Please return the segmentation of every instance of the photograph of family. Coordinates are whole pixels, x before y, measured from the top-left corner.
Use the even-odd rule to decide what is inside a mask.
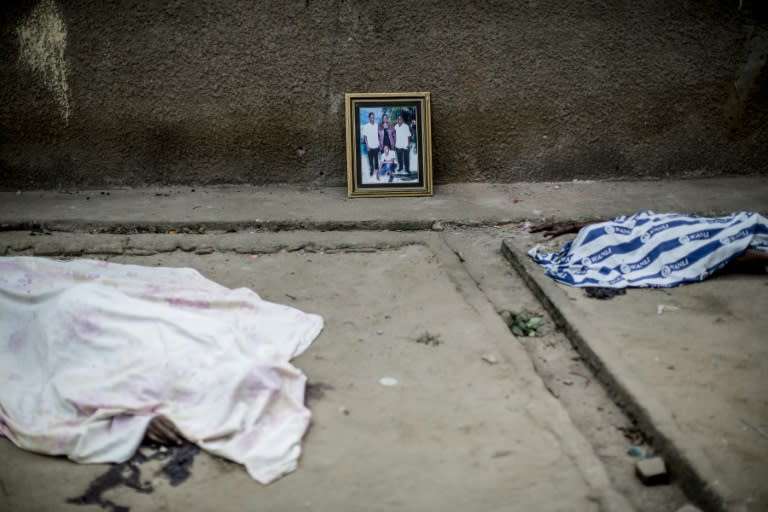
[[[348,193],[349,197],[432,196],[430,101],[429,92],[410,93],[347,93],[345,107],[347,146],[347,159]]]
[[[419,182],[419,164],[417,134],[418,130],[415,107],[387,106],[385,107],[359,107],[360,138],[361,170],[362,184],[386,184]]]

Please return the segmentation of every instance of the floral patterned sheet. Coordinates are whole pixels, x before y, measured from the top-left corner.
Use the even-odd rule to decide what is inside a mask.
[[[253,478],[265,484],[294,469],[301,451],[301,440],[309,424],[310,412],[304,405],[305,375],[288,361],[306,350],[323,328],[322,317],[263,300],[249,288],[230,289],[214,283],[192,269],[143,267],[91,260],[61,261],[29,257],[0,257],[0,433],[25,450],[64,456],[81,463],[121,462],[133,456],[152,417],[162,414],[174,422],[183,436],[212,453],[243,464]]]

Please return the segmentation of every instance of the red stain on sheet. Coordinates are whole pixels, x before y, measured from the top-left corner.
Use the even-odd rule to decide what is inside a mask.
[[[200,309],[207,309],[211,306],[209,301],[201,300],[191,300],[179,298],[167,298],[166,301],[169,305],[181,307],[190,307]]]

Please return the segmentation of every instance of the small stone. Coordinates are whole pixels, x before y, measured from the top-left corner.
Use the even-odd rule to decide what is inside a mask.
[[[351,413],[350,412],[346,407],[342,406],[340,407],[339,408],[339,412],[344,415],[347,416]]]
[[[489,353],[482,355],[482,360],[491,365],[495,365],[499,362],[498,358],[493,354]]]
[[[438,221],[434,223],[433,224],[431,229],[435,231],[442,231],[445,229],[443,223],[439,221]]]
[[[640,460],[636,463],[636,474],[645,485],[657,485],[669,483],[669,478],[664,461],[661,457],[653,457]]]
[[[686,504],[675,511],[678,512],[703,512],[699,508],[691,504]]]

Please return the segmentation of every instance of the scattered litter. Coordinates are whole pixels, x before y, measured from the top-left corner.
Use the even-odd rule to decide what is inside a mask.
[[[259,259],[260,256],[257,254],[251,254],[250,257],[250,259],[255,260]]]
[[[459,251],[454,250],[454,252],[458,258],[460,262],[464,262],[466,261],[462,253]]]
[[[750,423],[743,419],[741,419],[741,422],[746,426],[750,428],[765,438],[768,439],[768,433],[762,429]]]
[[[521,226],[522,229],[527,230],[531,228],[534,224],[533,223],[529,221],[525,221]]]
[[[175,229],[168,229],[165,234],[174,235],[177,233]]]
[[[198,231],[199,234],[205,234],[206,232],[206,228],[203,226],[199,226],[197,231]]]
[[[496,365],[499,361],[498,359],[494,354],[488,353],[481,356],[482,360],[491,365]]]
[[[340,407],[339,408],[339,412],[344,415],[347,416],[351,413],[350,412],[346,407],[342,406]]]
[[[290,294],[287,294],[286,292],[285,296],[290,299],[294,301],[298,299],[294,296]]]
[[[542,317],[531,313],[515,313],[508,310],[503,310],[499,312],[500,315],[514,335],[519,337],[528,336],[536,336],[542,320]]]
[[[638,460],[635,466],[637,475],[644,484],[649,486],[669,483],[669,478],[663,458],[657,456],[655,457]]]
[[[640,446],[631,444],[627,451],[627,454],[633,457],[642,458],[649,458],[654,456],[654,451],[644,446]]]
[[[438,335],[434,335],[428,332],[424,332],[423,334],[418,337],[415,341],[418,343],[423,344],[429,346],[436,346],[441,345],[442,341]]]
[[[378,330],[380,331],[376,331],[376,333],[378,336],[382,336],[384,333],[385,332]]]
[[[679,311],[680,309],[681,308],[675,306],[662,304],[658,304],[660,305],[657,305],[657,315],[661,315],[666,311]]]
[[[567,386],[571,386],[573,385],[573,381],[568,380],[564,380],[563,379],[562,384]]]
[[[624,437],[629,440],[632,444],[640,446],[646,444],[646,438],[645,434],[641,430],[636,427],[631,427],[617,426],[616,428],[623,433]]]
[[[584,287],[586,297],[604,300],[610,299],[618,295],[626,295],[626,289],[622,288],[594,287]]]
[[[381,385],[390,387],[398,385],[398,380],[394,378],[390,377],[383,377],[378,381]]]
[[[492,456],[492,458],[500,458],[508,456],[512,454],[512,450],[497,450]]]
[[[433,224],[431,228],[431,229],[435,231],[442,231],[445,229],[443,223],[439,221],[438,221],[434,223]]]

